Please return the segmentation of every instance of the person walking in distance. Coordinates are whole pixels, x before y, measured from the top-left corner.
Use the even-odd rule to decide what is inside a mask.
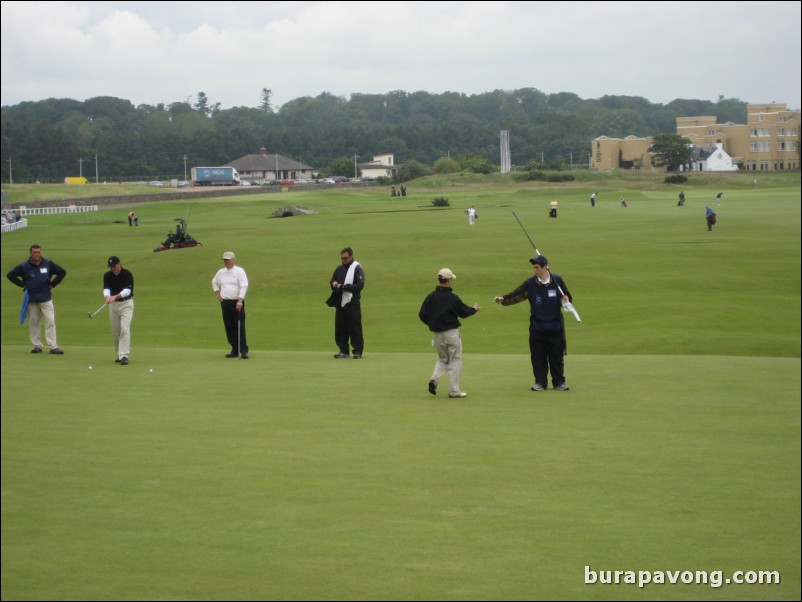
[[[713,226],[717,223],[717,217],[715,213],[710,206],[706,206],[706,219],[707,227],[708,231],[712,231]]]
[[[249,359],[249,348],[247,343],[245,323],[246,319],[245,300],[249,284],[245,270],[236,265],[236,255],[232,252],[225,252],[222,257],[225,266],[217,272],[212,280],[212,287],[215,296],[220,303],[227,340],[232,350],[225,357],[234,358]]]
[[[678,196],[678,206],[684,206],[685,202],[685,196],[684,191],[681,191]]]
[[[475,224],[475,220],[477,215],[475,207],[472,204],[466,212],[469,218],[469,225],[473,225]]]
[[[50,354],[61,355],[65,352],[58,347],[55,319],[55,312],[52,296],[52,289],[59,285],[66,276],[66,270],[51,260],[42,257],[41,245],[35,244],[29,247],[29,258],[7,273],[7,278],[13,283],[26,291],[29,297],[28,309],[29,321],[29,335],[30,341],[33,346],[32,353],[42,353],[41,322],[44,318],[45,341],[49,349]]]
[[[116,357],[115,362],[127,366],[129,362],[131,336],[130,330],[134,312],[134,281],[132,273],[128,270],[122,267],[120,257],[112,256],[106,261],[109,269],[103,276],[103,295],[109,310],[110,323],[115,346]]]
[[[459,328],[461,324],[458,318],[467,318],[479,312],[481,308],[477,303],[472,307],[467,306],[452,290],[452,283],[456,276],[449,268],[442,268],[438,274],[438,284],[433,292],[429,293],[423,302],[419,311],[419,319],[428,326],[430,331],[434,333],[433,344],[438,356],[432,376],[428,383],[428,391],[435,396],[440,377],[447,373],[449,377],[449,398],[464,398],[468,395],[460,389],[462,344]]]
[[[531,361],[535,382],[531,389],[535,391],[542,391],[548,388],[548,376],[551,371],[552,383],[555,390],[569,390],[564,373],[564,356],[567,351],[564,320],[561,311],[563,301],[572,301],[572,297],[562,277],[549,271],[546,257],[539,255],[530,260],[535,273],[512,292],[494,298],[496,303],[506,306],[528,299],[530,304],[529,342]]]
[[[592,207],[595,207],[596,205],[596,201],[597,193],[595,192],[593,192],[590,197],[590,202]]]
[[[340,297],[335,306],[335,341],[339,351],[334,357],[340,359],[349,358],[349,341],[354,360],[362,357],[364,345],[361,309],[361,295],[365,282],[365,276],[364,271],[360,263],[353,258],[353,250],[349,247],[345,247],[340,251],[341,265],[334,269],[330,284],[334,297]]]
[[[558,205],[558,201],[554,198],[550,203],[549,219],[550,218],[557,218]]]

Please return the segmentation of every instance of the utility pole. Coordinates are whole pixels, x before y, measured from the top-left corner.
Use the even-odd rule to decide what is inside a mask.
[[[79,177],[82,177],[82,158],[79,158]]]
[[[95,155],[95,159],[96,177],[96,185],[98,182],[98,158],[96,153]]]
[[[12,160],[10,156],[8,160],[9,164],[9,184],[13,184],[12,167]]]
[[[358,155],[354,154],[354,178],[355,180],[358,176],[357,165],[357,156]]]
[[[184,180],[186,183],[187,179],[187,158],[185,154],[184,154],[183,158],[184,164]]]

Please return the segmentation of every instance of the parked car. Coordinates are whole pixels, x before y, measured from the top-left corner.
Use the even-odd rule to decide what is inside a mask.
[[[155,180],[148,183],[149,186],[158,187],[163,187],[163,183],[161,181]]]
[[[186,181],[179,181],[177,185],[179,187],[189,187],[191,186],[190,182]]]
[[[292,179],[283,179],[279,181],[280,186],[281,185],[291,185],[295,184],[295,181]]]

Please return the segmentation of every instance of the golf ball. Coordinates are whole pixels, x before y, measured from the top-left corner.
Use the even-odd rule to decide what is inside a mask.
[[[150,367],[149,372],[153,373],[151,372],[154,372],[153,368],[151,368]]]
[[[91,366],[90,364],[88,367],[89,370],[92,370],[93,368],[92,364]]]

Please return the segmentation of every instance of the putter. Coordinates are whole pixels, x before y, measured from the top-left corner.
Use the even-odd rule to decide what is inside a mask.
[[[89,318],[91,319],[96,315],[105,307],[106,307],[106,304],[105,303],[100,307],[93,313],[88,313]]]
[[[562,304],[564,310],[573,314],[577,322],[581,322],[581,319],[578,313],[570,301],[563,301]],[[516,213],[512,211],[513,215],[518,222],[537,255],[542,255],[529,235]],[[561,295],[565,295],[559,285],[556,286]]]
[[[238,331],[237,352],[238,354],[236,359],[240,360],[241,354],[241,315],[238,315],[237,325],[238,327]]]

